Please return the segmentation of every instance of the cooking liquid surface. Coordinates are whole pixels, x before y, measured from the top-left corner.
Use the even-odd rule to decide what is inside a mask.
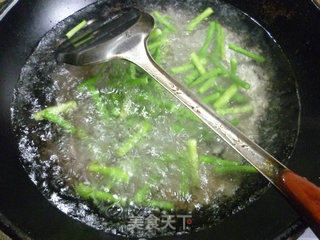
[[[20,137],[19,145],[22,161],[32,180],[49,200],[65,213],[98,229],[121,235],[153,236],[158,234],[169,235],[190,231],[191,228],[197,230],[216,224],[223,216],[235,213],[256,198],[258,193],[264,186],[259,175],[255,173],[244,173],[228,174],[214,173],[215,166],[201,161],[198,172],[200,182],[198,187],[189,189],[188,193],[182,193],[180,184],[184,181],[191,185],[190,179],[185,180],[181,179],[188,166],[188,155],[187,142],[191,139],[196,140],[198,156],[216,157],[244,164],[244,160],[202,123],[190,117],[181,116],[179,111],[185,108],[153,80],[149,78],[149,84],[141,86],[129,83],[125,80],[129,63],[122,60],[115,60],[105,64],[86,67],[78,67],[66,65],[57,65],[54,58],[54,51],[61,41],[66,31],[90,14],[100,11],[101,7],[91,6],[59,24],[45,36],[22,70],[20,79],[17,85],[12,111],[13,122]],[[239,123],[237,127],[276,156],[288,157],[294,146],[298,125],[298,103],[294,84],[288,74],[279,75],[279,68],[286,65],[284,58],[274,61],[281,52],[260,28],[252,29],[246,18],[241,13],[227,5],[217,4],[212,7],[214,11],[213,18],[222,24],[226,39],[226,47],[230,42],[266,57],[267,62],[260,64],[240,54],[227,49],[225,63],[226,69],[231,58],[236,58],[238,63],[237,75],[252,85],[249,90],[240,90],[241,94],[249,100],[253,107],[253,113],[225,116],[230,121],[237,117]],[[169,16],[177,31],[169,35],[169,41],[163,49],[163,60],[159,63],[169,72],[172,67],[188,62],[190,53],[198,51],[205,39],[209,20],[202,22],[193,33],[185,31],[187,23],[195,17],[203,7],[199,5],[192,8],[171,5],[165,8],[155,5],[148,5],[146,11],[158,10],[164,16]],[[182,230],[182,225],[173,230],[169,228],[143,229],[132,229],[128,223],[134,218],[145,217],[153,214],[160,218],[165,215],[174,214],[189,214],[195,220],[193,226]],[[76,101],[77,105],[76,111],[62,115],[86,136],[85,137],[70,133],[45,120],[35,121],[31,115],[47,107],[64,103],[69,101]],[[110,193],[117,200],[113,203],[99,200],[83,199],[74,190],[79,186],[89,186],[98,190]],[[97,107],[92,90],[80,88],[80,84],[99,73],[99,78],[95,84],[95,89],[109,110],[108,117],[103,116]],[[127,182],[87,170],[92,164],[119,168],[127,173]],[[142,206],[134,201],[134,196],[146,186],[150,189],[145,197],[149,201],[164,201],[174,205],[174,211],[148,205]],[[125,141],[141,129],[146,123],[148,127],[147,133],[123,157],[118,151]],[[281,90],[274,80],[285,75],[283,82],[290,82]],[[227,88],[230,83],[222,78],[217,78],[217,85]],[[230,19],[241,21],[237,32]],[[175,77],[183,82],[187,74],[176,74]],[[293,114],[294,118],[285,119]],[[291,74],[288,69],[282,70]],[[208,93],[200,96],[206,97]]]

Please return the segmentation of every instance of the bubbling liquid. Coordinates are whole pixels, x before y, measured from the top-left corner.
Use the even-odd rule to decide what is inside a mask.
[[[18,83],[12,112],[13,121],[20,135],[19,147],[22,154],[22,160],[32,179],[49,199],[60,209],[69,215],[84,222],[89,225],[116,234],[124,235],[153,236],[157,234],[167,235],[174,234],[170,229],[151,231],[128,229],[128,219],[132,216],[144,216],[166,212],[191,214],[205,208],[218,209],[222,199],[230,199],[235,198],[244,181],[253,177],[243,173],[231,174],[215,173],[215,165],[203,162],[198,165],[199,184],[191,189],[192,181],[189,176],[184,174],[190,170],[187,142],[191,139],[197,141],[197,153],[199,157],[206,156],[224,159],[244,165],[242,158],[202,123],[178,112],[181,108],[185,114],[185,108],[150,77],[146,85],[128,84],[126,72],[130,63],[123,60],[115,60],[108,63],[86,67],[79,67],[64,65],[57,65],[54,59],[54,51],[63,37],[64,32],[80,19],[85,18],[87,12],[99,12],[99,6],[93,5],[78,13],[77,17],[65,20],[43,38],[23,69]],[[239,54],[227,49],[224,63],[228,69],[227,63],[235,57],[238,61],[237,75],[252,85],[249,90],[238,90],[252,103],[253,113],[236,115],[240,123],[236,126],[254,141],[260,141],[261,124],[270,105],[270,101],[281,101],[281,95],[274,94],[270,96],[271,81],[277,73],[274,63],[268,60],[265,64],[259,64]],[[163,58],[160,64],[169,72],[172,67],[189,61],[190,53],[198,51],[207,35],[208,20],[200,24],[193,33],[185,31],[187,23],[199,13],[197,6],[193,8],[170,6],[164,9],[156,5],[148,5],[147,11],[158,10],[164,16],[168,16],[172,24],[177,27],[177,31],[170,34],[166,45],[162,50]],[[75,101],[78,107],[72,112],[63,115],[76,129],[80,129],[83,135],[72,134],[53,123],[44,120],[36,122],[31,116],[45,107],[64,103],[68,101]],[[232,43],[262,55],[267,59],[272,59],[263,34],[255,36],[259,44],[247,45],[248,32],[236,32],[228,24],[221,21],[225,33],[226,45]],[[81,83],[98,74],[99,78],[95,84],[95,89],[104,105],[108,110],[108,117],[102,114],[92,91],[79,88]],[[112,202],[90,197],[86,199],[76,191],[79,186],[87,186],[98,191],[110,194],[114,200]],[[119,154],[119,148],[144,127],[149,128],[125,154]],[[93,165],[119,169],[126,174],[125,179],[91,170]],[[217,16],[222,19],[232,16],[243,16],[225,4],[219,10]],[[146,185],[148,190],[144,197],[146,205],[134,200],[137,195]],[[229,83],[223,78],[217,78],[217,84],[226,88]],[[296,132],[286,138],[292,147]],[[171,203],[175,210],[159,207],[165,203]],[[187,74],[179,74],[174,77],[183,82]],[[181,191],[183,182],[188,185],[188,192]],[[231,212],[241,209],[241,205],[233,206]],[[230,122],[236,116],[225,116]],[[273,137],[278,138],[276,130]]]

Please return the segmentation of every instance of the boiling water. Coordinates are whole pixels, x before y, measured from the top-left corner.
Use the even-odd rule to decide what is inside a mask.
[[[174,204],[175,210],[168,213],[178,213],[193,214],[201,219],[201,209],[210,209],[213,213],[210,220],[206,219],[205,227],[215,224],[219,218],[219,206],[227,199],[239,199],[245,196],[244,201],[237,200],[225,210],[233,213],[242,208],[253,192],[261,188],[258,177],[241,173],[235,174],[215,174],[213,165],[200,162],[199,169],[200,186],[185,194],[181,194],[181,176],[188,161],[187,150],[188,139],[196,139],[198,156],[213,156],[244,163],[240,156],[200,122],[185,117],[181,123],[181,117],[173,112],[184,107],[153,81],[149,80],[148,87],[125,84],[123,71],[130,64],[122,60],[116,60],[102,65],[87,67],[78,67],[63,65],[57,65],[54,59],[54,51],[61,41],[67,29],[84,18],[88,12],[98,12],[101,7],[91,6],[61,23],[45,36],[22,70],[20,79],[17,85],[12,112],[13,122],[20,137],[19,146],[23,163],[31,178],[49,200],[65,213],[95,228],[122,235],[152,236],[156,234],[175,234],[171,229],[134,230],[127,227],[131,216],[147,216],[151,213],[158,216],[167,213],[164,209],[138,205],[132,200],[134,195],[148,183],[152,189],[147,196],[148,200],[166,201]],[[226,64],[234,57],[238,60],[238,75],[252,85],[248,91],[240,90],[249,99],[254,109],[252,114],[238,115],[239,123],[238,127],[254,141],[261,142],[261,137],[272,132],[272,139],[264,141],[265,145],[273,154],[281,156],[280,151],[288,158],[287,152],[292,150],[296,133],[297,114],[292,121],[293,127],[278,129],[280,118],[273,115],[266,115],[270,109],[277,114],[283,112],[281,101],[284,95],[289,96],[290,101],[297,104],[294,86],[286,86],[285,94],[275,91],[273,80],[278,74],[274,59],[274,50],[266,40],[263,31],[255,30],[255,45],[247,41],[251,36],[245,21],[240,31],[235,31],[227,19],[242,20],[243,15],[228,6],[219,4],[214,15],[223,25],[226,37],[226,45],[233,43],[263,56],[268,60],[263,64],[258,64],[251,60],[232,51],[226,50]],[[173,5],[164,9],[156,5],[149,5],[147,11],[159,10],[164,16],[170,16],[170,22],[179,29],[170,35],[168,45],[163,49],[165,57],[160,64],[168,71],[173,67],[189,61],[190,53],[197,52],[205,39],[208,21],[204,21],[193,33],[184,32],[186,24],[199,13],[198,6],[190,8]],[[32,114],[46,107],[64,103],[71,100],[76,101],[78,108],[73,112],[62,116],[86,134],[85,138],[70,134],[54,124],[44,120],[37,122],[32,118]],[[127,199],[127,204],[111,203],[81,199],[73,190],[80,183],[110,193],[117,199]],[[105,120],[94,103],[91,91],[79,91],[79,84],[100,72],[101,76],[96,84],[100,96],[106,104],[112,106],[109,118]],[[128,173],[130,180],[125,184],[89,171],[87,165],[93,162],[114,167],[118,167]],[[144,122],[151,124],[151,130],[125,156],[119,157],[117,151],[123,142],[135,133]],[[172,105],[174,109],[161,107],[154,102],[142,101],[136,96],[149,96]],[[274,138],[280,138],[288,148],[282,149],[271,145]],[[251,189],[251,193],[242,194],[240,190],[249,184],[260,186]],[[297,105],[292,105],[284,110],[296,115]],[[178,124],[183,125],[184,131],[174,131],[173,127]],[[174,76],[182,82],[186,75],[182,74]],[[218,84],[225,84],[223,79],[218,79]],[[286,133],[286,137],[281,136],[280,131]],[[190,230],[179,228],[178,232]]]

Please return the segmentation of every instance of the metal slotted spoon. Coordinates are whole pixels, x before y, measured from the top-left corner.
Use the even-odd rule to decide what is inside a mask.
[[[100,63],[109,61],[113,59],[125,59],[137,65],[142,68],[195,114],[199,118],[233,148],[286,196],[289,201],[301,215],[306,218],[314,232],[320,237],[320,190],[317,186],[290,170],[267,152],[249,139],[241,132],[215,113],[212,109],[205,104],[187,88],[173,78],[157,65],[148,52],[146,46],[148,37],[154,26],[154,19],[149,14],[142,12],[135,8],[129,8],[112,14],[111,20],[92,20],[88,21],[88,25],[78,34],[63,43],[57,50],[57,58],[59,62],[63,62],[74,65],[87,65]]]

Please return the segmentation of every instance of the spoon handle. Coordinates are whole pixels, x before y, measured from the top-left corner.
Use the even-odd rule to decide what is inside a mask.
[[[139,42],[132,48],[118,57],[124,58],[136,64],[143,69],[188,108],[203,122],[223,139],[227,143],[231,146],[271,182],[276,185],[280,174],[286,167],[267,152],[252,141],[245,135],[233,126],[227,121],[219,116],[212,108],[203,103],[201,99],[197,96],[188,88],[176,80],[163,70],[152,58],[146,49],[146,43],[142,37]]]
[[[279,186],[281,191],[286,195],[289,200],[300,213],[301,215],[306,216],[306,219],[310,225],[315,234],[319,237],[320,235],[320,188],[311,182],[306,179],[307,178],[302,177],[290,170],[284,170],[281,175],[279,181]]]
[[[159,66],[154,61],[146,49],[146,39],[141,38],[140,43],[138,38],[135,46],[119,56],[132,62],[138,65],[148,73],[166,89],[187,107],[209,127],[242,156],[283,193],[294,206],[300,206],[297,210],[308,219],[319,238],[320,237],[319,228],[320,206],[320,192],[319,188],[305,179],[295,174],[271,155],[247,137],[227,121],[216,114],[210,107],[206,105],[186,87],[174,79]],[[301,188],[296,186],[296,184],[301,185]]]

